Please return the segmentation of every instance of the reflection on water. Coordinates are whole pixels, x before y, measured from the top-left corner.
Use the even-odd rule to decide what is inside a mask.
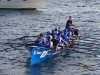
[[[37,75],[41,75],[40,70],[42,69],[39,67],[34,67],[36,68],[31,68],[30,73],[30,75],[34,75],[32,74]]]
[[[37,15],[41,14],[39,15],[43,14],[43,12],[39,10],[21,10],[15,9],[17,10],[5,9],[0,9],[0,16],[2,17],[8,14],[11,14],[9,15],[13,14],[17,13],[15,14],[21,13],[23,15],[32,15],[30,14],[34,15],[33,14]]]

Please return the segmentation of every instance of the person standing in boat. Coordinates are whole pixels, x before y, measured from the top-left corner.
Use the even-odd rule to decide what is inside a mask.
[[[72,22],[72,16],[69,16],[69,20],[67,20],[65,28],[66,30],[70,30],[72,33],[72,37],[74,34],[74,30],[69,26],[74,26],[75,27],[74,23],[73,25]]]

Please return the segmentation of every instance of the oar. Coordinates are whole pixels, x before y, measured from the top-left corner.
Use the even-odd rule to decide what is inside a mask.
[[[38,37],[40,35],[35,35],[37,36],[24,36],[16,39],[20,39],[21,40],[25,38],[34,37]]]
[[[75,50],[74,47],[72,48],[66,48],[62,50],[63,52],[72,51],[79,53],[86,54],[93,54],[90,52],[86,52]],[[79,49],[80,49],[80,48],[79,47]],[[70,49],[71,49],[71,50],[70,51]]]
[[[82,36],[82,32],[78,29],[78,30],[80,34],[80,36]]]
[[[91,54],[93,53],[85,52],[75,50],[72,50],[78,53],[87,54]]]

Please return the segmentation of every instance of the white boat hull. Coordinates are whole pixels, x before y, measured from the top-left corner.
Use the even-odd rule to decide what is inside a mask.
[[[36,9],[37,8],[45,2],[45,0],[11,0],[9,1],[5,0],[1,0],[0,3],[0,8],[5,8],[18,9]]]

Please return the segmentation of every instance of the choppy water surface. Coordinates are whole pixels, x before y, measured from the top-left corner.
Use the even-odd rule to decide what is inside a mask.
[[[0,75],[100,75],[100,36],[100,24],[100,1],[98,0],[52,0],[47,0],[41,7],[36,10],[1,10],[0,8]],[[71,46],[73,47],[69,49],[68,52],[64,52],[60,55],[56,57],[48,62],[45,63],[47,64],[33,66],[32,69],[29,65],[30,55],[28,51],[25,47],[25,43],[26,44],[35,40],[35,36],[42,32],[50,31],[56,27],[57,27],[61,26],[63,30],[64,26],[65,28],[66,21],[70,15],[73,17],[73,23],[76,24],[76,25],[83,34],[83,36],[80,41],[79,44]]]

